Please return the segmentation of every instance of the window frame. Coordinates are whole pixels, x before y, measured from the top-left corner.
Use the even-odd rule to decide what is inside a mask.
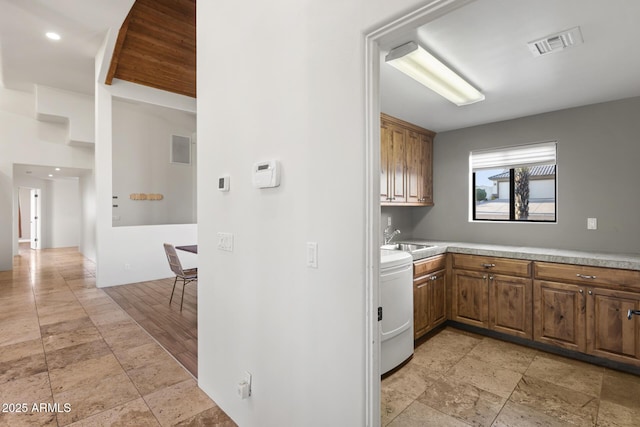
[[[475,151],[477,152],[486,153],[502,151],[512,149],[519,147],[530,147],[539,144],[554,144],[554,148],[555,154],[553,162],[530,164],[520,164],[508,166],[496,166],[496,169],[502,168],[508,170],[509,174],[509,218],[501,219],[489,219],[477,218],[476,183],[476,171],[489,169],[487,167],[474,169],[473,164],[473,151],[469,154],[470,180],[470,201],[471,205],[469,222],[490,223],[549,224],[557,224],[558,220],[558,182],[557,141],[544,141],[546,142],[531,143],[518,146],[505,147],[490,149]],[[553,220],[539,220],[533,219],[519,220],[515,219],[515,168],[539,166],[541,165],[555,165],[554,174],[553,197],[554,203]]]

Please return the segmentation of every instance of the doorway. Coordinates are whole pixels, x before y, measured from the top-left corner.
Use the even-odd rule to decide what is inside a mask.
[[[18,218],[17,235],[19,244],[28,244],[31,249],[41,249],[41,217],[42,213],[41,204],[41,188],[18,187]]]
[[[30,243],[31,239],[30,226],[31,211],[30,192],[30,188],[19,187],[18,192],[18,225],[17,229],[18,233],[18,243]]]
[[[41,208],[40,189],[30,189],[29,197],[30,203],[29,219],[30,221],[30,238],[29,236],[30,244],[30,248],[36,250],[41,249]]]
[[[365,35],[365,88],[366,182],[366,272],[366,307],[368,315],[366,325],[366,359],[365,363],[366,391],[366,425],[379,426],[381,421],[380,414],[380,345],[377,312],[379,305],[379,277],[380,265],[379,234],[381,229],[380,186],[379,174],[380,168],[380,59],[381,51],[387,50],[402,41],[408,41],[415,37],[417,28],[469,3],[474,0],[434,0],[414,11],[409,12],[403,16],[387,23]]]
[[[82,253],[87,252],[88,244],[93,233],[89,219],[94,216],[95,208],[91,203],[93,192],[91,180],[92,175],[89,170],[59,166],[48,166],[28,164],[13,164],[13,227],[12,235],[14,255],[18,255],[20,246],[24,249],[28,247],[32,250],[67,247],[80,247]]]

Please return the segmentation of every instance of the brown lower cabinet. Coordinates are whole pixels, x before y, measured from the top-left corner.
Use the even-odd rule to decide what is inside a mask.
[[[630,310],[640,310],[640,271],[553,263],[464,254],[446,254],[414,262],[414,331],[416,340],[448,319],[453,321],[510,335],[525,339],[630,365],[640,366],[640,315],[629,320],[626,313]]]
[[[504,333],[532,340],[532,286],[530,261],[471,255],[452,254],[453,260],[451,300],[451,320]]]
[[[640,272],[596,267],[584,267],[561,264],[536,263],[535,271],[536,277],[550,278],[555,280],[534,280],[534,339],[537,341],[628,364],[640,365],[640,320],[637,318],[627,319],[627,311],[640,309]]]
[[[445,277],[446,255],[439,255],[437,256],[414,262],[414,278],[413,282],[414,298],[414,340],[419,338],[443,323],[447,320],[446,313],[446,281]]]
[[[584,297],[584,289],[577,285],[536,280],[534,284],[534,340],[540,342],[580,352],[586,352],[586,309]]]
[[[587,289],[587,320],[586,324],[587,346],[587,352],[593,355],[632,364],[640,365],[640,320],[636,317],[629,320],[626,315],[629,309],[636,310],[640,309],[640,293],[625,292],[599,288]]]

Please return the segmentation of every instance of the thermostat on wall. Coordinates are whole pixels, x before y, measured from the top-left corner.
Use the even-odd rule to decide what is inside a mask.
[[[219,177],[218,184],[218,189],[221,191],[225,192],[229,191],[230,183],[230,176],[226,175],[224,176]]]
[[[256,188],[265,188],[276,187],[280,185],[280,166],[278,160],[271,160],[267,161],[255,163],[253,167],[253,183]]]

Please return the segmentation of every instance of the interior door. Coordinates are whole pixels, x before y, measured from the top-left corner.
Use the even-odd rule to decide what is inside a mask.
[[[31,249],[41,249],[41,227],[40,225],[41,221],[40,217],[41,213],[40,190],[38,189],[31,189],[30,200],[31,209],[30,210],[31,214],[30,223]]]

